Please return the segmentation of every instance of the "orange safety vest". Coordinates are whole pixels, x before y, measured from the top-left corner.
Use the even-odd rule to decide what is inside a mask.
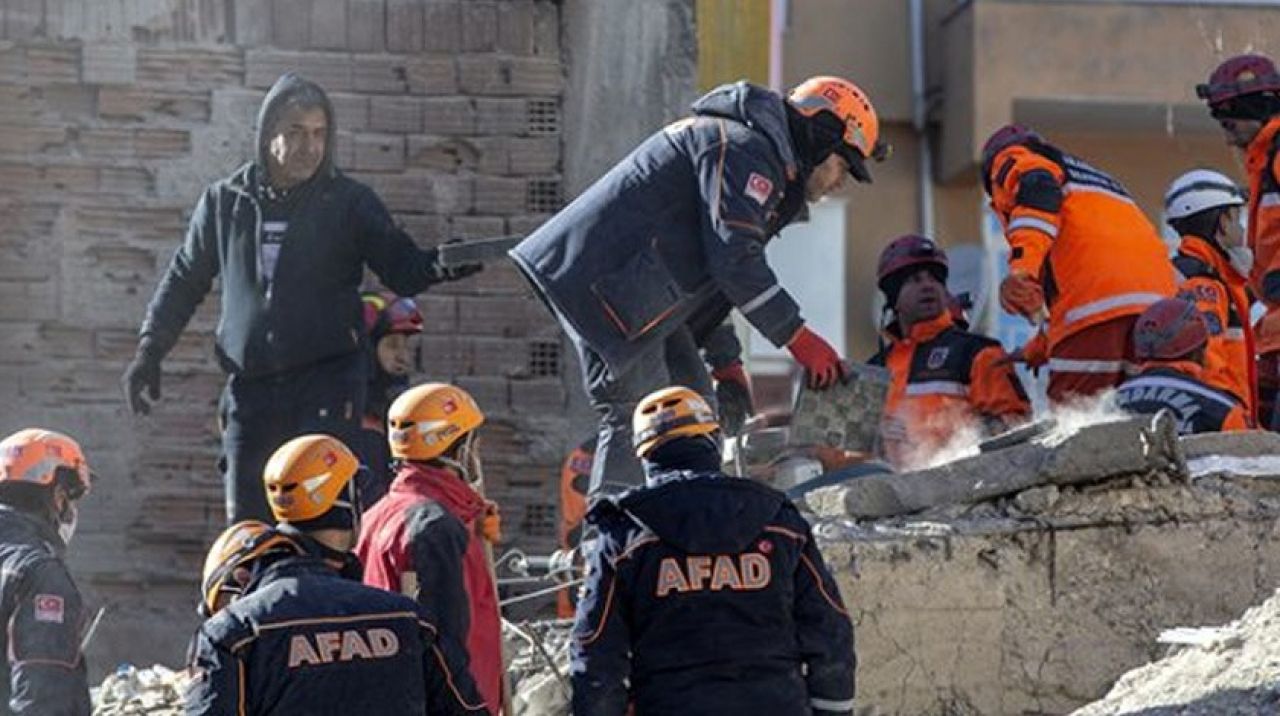
[[[587,495],[595,449],[595,438],[590,438],[570,452],[562,465],[560,476],[560,496],[561,518],[559,533],[559,544],[562,549],[568,550],[577,546],[580,540],[582,525],[588,506]],[[561,589],[557,594],[557,617],[570,618],[574,617],[576,601],[570,589]]]
[[[992,208],[1000,220],[1011,248],[1010,271],[1023,271],[1043,283],[1049,315],[1048,336],[1050,351],[1063,339],[1083,329],[1123,316],[1140,314],[1150,304],[1175,294],[1175,279],[1166,248],[1152,224],[1117,180],[1077,158],[1045,146],[1040,151],[1016,144],[1001,151],[993,160],[989,179]]]
[[[1280,351],[1280,285],[1280,231],[1280,159],[1277,155],[1277,145],[1280,141],[1280,116],[1270,120],[1247,147],[1245,159],[1249,182],[1248,219],[1247,242],[1254,255],[1254,262],[1250,277],[1250,283],[1255,293],[1266,305],[1267,311],[1255,327],[1258,353],[1269,353]],[[1267,291],[1267,276],[1272,276],[1273,290]]]
[[[1237,272],[1223,252],[1201,237],[1184,236],[1173,262],[1182,278],[1179,288],[1179,294],[1195,303],[1205,317],[1210,329],[1210,336],[1206,351],[1204,379],[1208,385],[1230,393],[1240,401],[1250,424],[1254,424],[1258,402],[1257,395],[1255,338],[1249,318],[1249,301],[1246,278]]]
[[[887,368],[892,376],[881,427],[881,447],[886,459],[898,468],[920,466],[965,429],[984,434],[1003,429],[1031,415],[1030,402],[1006,353],[996,340],[955,328],[951,313],[945,311],[936,318],[912,325],[904,338],[892,330],[886,334],[890,343],[869,361]]]

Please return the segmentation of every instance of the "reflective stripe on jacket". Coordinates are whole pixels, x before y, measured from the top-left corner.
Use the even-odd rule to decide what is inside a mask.
[[[1116,392],[1116,405],[1129,412],[1139,414],[1153,414],[1162,409],[1170,410],[1177,421],[1179,434],[1183,435],[1210,432],[1248,429],[1243,408],[1237,400],[1228,393],[1209,387],[1202,379],[1202,367],[1194,362],[1179,361],[1175,362],[1155,362],[1144,364],[1142,372],[1121,385]]]
[[[1255,327],[1258,353],[1280,352],[1280,157],[1277,152],[1277,146],[1280,142],[1280,116],[1270,120],[1248,146],[1246,152],[1246,165],[1249,183],[1247,242],[1254,254],[1254,262],[1249,281],[1255,293],[1267,306],[1267,312]]]

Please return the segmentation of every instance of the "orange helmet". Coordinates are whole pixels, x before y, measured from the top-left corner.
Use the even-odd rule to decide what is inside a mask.
[[[676,438],[711,434],[721,429],[714,412],[700,394],[686,387],[672,386],[651,393],[640,401],[635,410],[632,423],[635,454],[643,459],[659,446]]]
[[[320,517],[336,505],[354,508],[354,503],[339,500],[359,468],[359,461],[347,446],[330,435],[313,434],[294,438],[278,448],[268,461],[263,476],[268,500],[275,519],[288,522],[300,522]]]
[[[255,520],[246,520],[232,525],[222,532],[212,545],[206,557],[202,571],[201,603],[198,612],[207,618],[219,610],[218,601],[223,594],[239,594],[243,586],[235,578],[235,571],[268,553],[283,551],[298,553],[299,547],[286,536],[272,529],[268,524]]]
[[[401,394],[389,408],[388,415],[390,453],[394,457],[409,460],[430,460],[445,454],[454,443],[483,424],[485,419],[477,403],[467,392],[456,386],[440,383],[429,383],[414,387]]]
[[[71,498],[78,498],[87,493],[91,485],[91,472],[81,448],[75,440],[61,433],[37,428],[30,428],[19,431],[0,441],[0,484],[27,484],[50,487],[57,483],[60,477]]]
[[[849,161],[851,174],[860,181],[869,182],[871,178],[865,167],[865,161],[871,159],[881,161],[889,155],[890,147],[881,141],[878,117],[867,95],[856,85],[842,78],[831,76],[816,76],[809,79],[792,89],[788,96],[789,103],[801,114],[811,118],[822,112],[829,112],[843,123],[842,144],[837,150]]]

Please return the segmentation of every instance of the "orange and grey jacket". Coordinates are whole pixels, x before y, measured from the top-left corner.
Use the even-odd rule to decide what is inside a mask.
[[[1116,391],[1116,403],[1122,410],[1137,414],[1154,414],[1163,409],[1171,412],[1177,421],[1179,434],[1185,435],[1199,433],[1248,429],[1245,412],[1240,403],[1230,394],[1210,387],[1203,379],[1203,368],[1199,364],[1188,361],[1154,361],[1142,364],[1140,373],[1122,384]]]
[[[1064,338],[1086,328],[1119,317],[1139,314],[1150,304],[1175,293],[1175,280],[1165,247],[1156,230],[1117,180],[1078,158],[1038,143],[1034,148],[1015,144],[1001,151],[993,160],[987,180],[992,207],[1002,225],[1011,248],[1010,271],[1022,271],[1042,282],[1050,316],[1048,334],[1050,352]]]
[[[1269,121],[1245,150],[1249,184],[1248,217],[1248,244],[1254,255],[1254,262],[1250,277],[1250,283],[1255,293],[1267,306],[1267,312],[1255,327],[1257,350],[1262,354],[1280,351],[1280,155],[1280,116]]]
[[[1235,270],[1224,253],[1202,238],[1195,236],[1184,236],[1173,262],[1181,277],[1179,294],[1194,302],[1205,318],[1210,330],[1204,375],[1205,382],[1212,387],[1228,392],[1241,402],[1251,425],[1255,422],[1257,395],[1255,338],[1249,320],[1250,301],[1247,288],[1247,279]]]
[[[882,448],[886,458],[897,467],[908,466],[933,454],[962,429],[975,428],[983,432],[999,431],[1031,414],[1030,402],[1006,353],[996,340],[955,328],[950,312],[944,312],[934,320],[913,324],[905,337],[891,329],[887,334],[891,343],[869,361],[874,365],[886,366],[891,375],[891,385],[886,402],[881,434]]]

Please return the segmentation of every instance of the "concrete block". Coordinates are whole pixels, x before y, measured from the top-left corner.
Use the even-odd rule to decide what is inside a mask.
[[[419,246],[431,246],[439,243],[447,238],[447,219],[437,214],[417,214],[401,213],[393,215],[396,222]],[[454,312],[456,317],[456,306]]]
[[[103,118],[135,120],[171,119],[197,123],[209,122],[211,114],[211,94],[206,91],[189,92],[175,89],[134,86],[127,87],[107,86],[98,91],[98,114]]]
[[[368,134],[359,134],[354,137],[355,152],[354,167],[361,171],[372,171],[393,172],[403,170],[405,165],[404,138],[399,136]]]
[[[245,74],[244,54],[238,48],[155,47],[143,45],[138,48],[137,82],[148,84],[176,85],[189,90],[200,88],[211,90],[222,90],[242,86]]]
[[[0,281],[0,320],[36,320],[41,321],[59,319],[59,305],[57,279],[51,278],[40,281]]]
[[[402,94],[408,91],[406,62],[407,56],[381,54],[369,56],[358,56],[352,59],[352,85],[359,91],[367,93],[379,93]]]
[[[80,79],[80,54],[78,46],[58,44],[60,45],[39,45],[27,46],[25,54],[25,75],[28,82],[37,85],[45,85],[63,83],[77,83]]]
[[[512,410],[519,416],[536,417],[564,410],[567,405],[567,392],[561,378],[536,378],[534,379],[512,380],[510,384],[510,399]]]
[[[370,98],[370,127],[374,130],[384,132],[413,133],[422,132],[423,116],[422,100],[414,97],[375,97]]]
[[[455,53],[461,50],[463,37],[461,4],[455,0],[430,0],[424,4],[424,51],[431,53]]]
[[[153,194],[155,190],[155,175],[153,171],[143,166],[108,165],[99,168],[99,192],[110,194],[120,194],[134,197],[147,196]]]
[[[563,86],[563,68],[559,60],[537,57],[504,57],[486,54],[459,56],[459,86],[465,92],[483,95],[510,96],[519,95],[541,95],[548,96],[559,95]]]
[[[475,182],[475,192],[474,207],[478,213],[498,215],[520,214],[526,211],[526,201],[527,183],[524,179],[501,177],[477,176]]]
[[[431,134],[446,135],[465,135],[475,133],[477,128],[477,106],[471,99],[462,97],[450,97],[438,98],[428,97],[423,100],[423,119],[424,131]]]
[[[513,137],[508,142],[510,157],[510,173],[525,175],[534,174],[550,174],[559,171],[561,160],[561,144],[558,136],[539,136],[537,137]]]
[[[10,163],[0,164],[0,194],[24,192],[29,191],[31,186],[40,181],[43,172],[37,167],[26,164]],[[5,151],[5,140],[0,136],[0,151]],[[6,133],[12,129],[6,128]]]
[[[405,58],[405,68],[407,75],[408,91],[415,94],[438,95],[451,94],[457,92],[457,75],[455,61],[451,58],[442,58],[423,56]]]
[[[332,92],[329,96],[334,109],[336,127],[343,131],[361,131],[369,128],[369,99],[362,95]]]
[[[134,146],[135,130],[115,128],[93,128],[80,131],[78,144],[81,152],[87,156],[94,157],[133,157],[137,154]]]
[[[455,216],[450,219],[449,234],[450,239],[483,239],[500,237],[504,234],[505,222],[501,217],[483,216]]]
[[[97,167],[87,166],[61,165],[51,165],[43,168],[41,181],[33,187],[41,191],[45,191],[57,194],[91,194],[99,191],[99,172]]]
[[[461,376],[456,381],[457,385],[470,393],[485,413],[505,413],[509,408],[509,381],[504,378],[488,376]]]
[[[318,49],[330,49],[339,50],[348,48],[347,39],[348,9],[346,0],[311,0],[309,46]]]
[[[136,81],[137,61],[137,48],[132,44],[113,44],[87,43],[82,47],[81,58],[81,78],[84,83],[107,85],[131,85]]]
[[[465,52],[488,52],[496,49],[498,34],[498,15],[495,3],[490,0],[468,0],[462,4],[462,45],[461,50]]]
[[[141,159],[175,158],[189,154],[191,150],[191,135],[189,131],[183,130],[153,128],[135,131],[134,145],[137,156]]]
[[[500,338],[475,336],[467,339],[472,347],[472,373],[479,375],[493,375],[511,378],[521,376],[527,373],[528,357],[528,345],[524,338]]]
[[[46,29],[44,23],[44,5],[43,0],[7,0],[4,9],[4,38],[10,40],[28,40],[46,34]]]
[[[475,168],[479,159],[480,151],[473,139],[454,137],[443,137],[431,135],[412,135],[407,138],[407,151],[406,160],[408,166],[437,170],[447,172],[454,172],[464,168]]]
[[[419,338],[415,355],[415,370],[439,380],[452,381],[461,376],[473,374],[471,342],[458,334],[434,331],[422,334]],[[424,322],[429,324],[430,320],[424,315]]]
[[[476,117],[475,133],[511,136],[527,134],[529,121],[528,116],[528,102],[523,99],[476,98],[474,102]]]
[[[420,295],[417,299],[420,310],[424,317],[424,334],[454,334],[459,330],[457,298],[452,296],[441,296],[430,292]]]
[[[429,178],[419,173],[390,174],[382,173],[353,175],[354,178],[367,184],[374,190],[391,212],[401,212],[415,214],[424,213],[430,209],[429,188]]]
[[[388,51],[409,53],[422,51],[424,30],[423,19],[423,5],[421,0],[386,0],[386,46]]]
[[[437,173],[432,173],[427,184],[430,192],[429,210],[439,214],[452,215],[469,213],[474,208],[474,183],[471,178]]]
[[[536,13],[534,0],[507,0],[496,5],[498,25],[496,48],[500,52],[517,55],[529,55],[535,52],[535,19]]]
[[[528,298],[531,294],[531,287],[514,263],[505,258],[501,258],[486,263],[484,271],[469,279],[465,285],[477,293],[485,295],[516,295]],[[559,330],[550,321],[550,316],[546,315],[546,323],[530,327],[530,332],[540,335],[553,334]],[[495,236],[508,235],[503,233],[495,234]]]
[[[560,45],[560,3],[538,1],[534,6],[534,53],[540,56],[558,60],[561,54]]]
[[[328,92],[354,90],[349,56],[341,54],[289,52],[273,50],[251,50],[246,53],[245,68],[246,76],[245,83],[251,87],[268,88],[285,72],[296,72],[319,84]]]
[[[497,296],[470,296],[462,295],[458,297],[460,326],[464,327],[469,333],[481,336],[525,337],[536,329],[540,318],[546,312],[536,298],[531,297],[507,295]]]
[[[347,48],[353,52],[383,52],[386,48],[386,20],[384,0],[347,0]]]
[[[471,167],[478,173],[500,175],[510,173],[511,161],[510,139],[502,136],[485,136],[472,138],[468,143],[475,149],[474,162]]]
[[[272,36],[272,7],[270,3],[262,0],[232,0],[234,19],[234,38],[237,45],[252,47],[270,45]]]
[[[355,166],[355,147],[354,140],[355,134],[351,132],[339,131],[335,133],[334,141],[333,158],[336,165],[340,168],[350,168]]]
[[[268,0],[272,5],[272,37],[274,46],[284,49],[304,49],[310,45],[311,0]]]

